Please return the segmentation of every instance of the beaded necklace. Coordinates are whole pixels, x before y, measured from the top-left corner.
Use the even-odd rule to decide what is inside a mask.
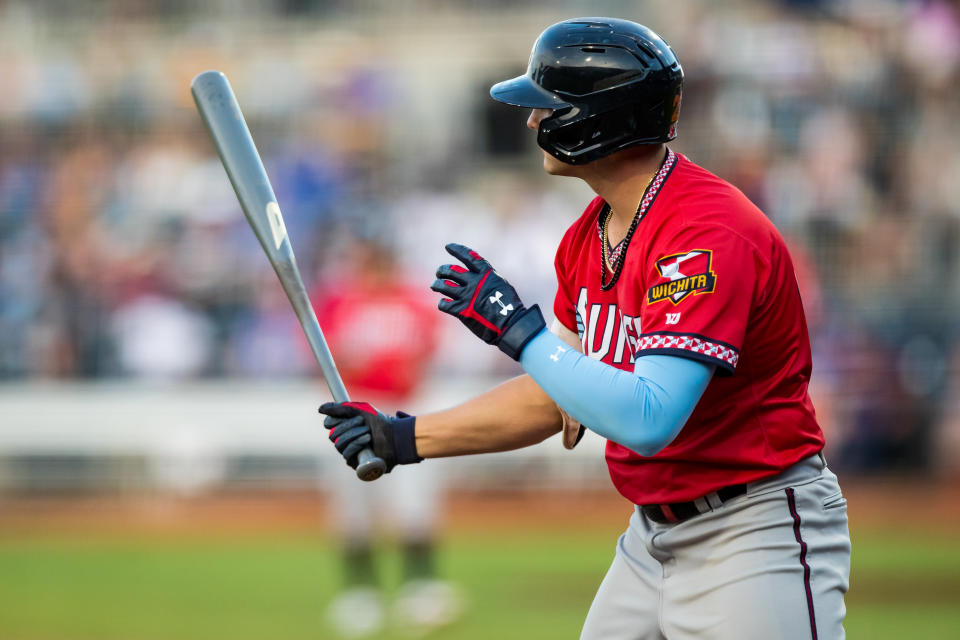
[[[647,185],[627,233],[623,239],[618,245],[618,251],[613,251],[612,264],[609,252],[608,230],[608,223],[612,213],[611,207],[606,202],[599,215],[600,231],[602,248],[601,253],[601,291],[608,291],[613,288],[619,278],[623,268],[628,247],[640,221],[652,203],[664,181],[674,166],[676,159],[676,154],[668,149],[660,168]],[[606,277],[608,268],[612,273],[610,281],[606,282]]]

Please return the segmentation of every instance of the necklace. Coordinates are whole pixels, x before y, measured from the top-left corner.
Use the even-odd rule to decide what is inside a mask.
[[[613,213],[608,203],[601,213],[603,217],[602,231],[602,255],[601,290],[608,291],[615,285],[620,276],[625,260],[626,250],[642,216],[640,205],[623,240],[619,244],[620,249],[611,262],[608,235],[608,222]],[[606,283],[607,269],[611,272],[610,281]]]
[[[601,291],[608,291],[614,287],[622,272],[628,247],[640,221],[656,197],[662,184],[673,168],[676,162],[676,154],[668,149],[664,159],[658,171],[653,175],[648,183],[626,234],[619,244],[618,251],[614,251],[614,255],[610,257],[608,235],[608,224],[613,212],[609,204],[605,203],[600,213],[600,232],[602,248],[601,255]],[[611,272],[610,282],[606,280],[608,268]]]
[[[612,247],[609,238],[608,232],[609,222],[612,217],[612,211],[606,211],[603,219],[602,232],[602,249],[605,263],[610,271],[613,272],[617,258],[623,252],[617,248],[623,246],[623,239],[616,247]],[[609,209],[609,204],[606,208]]]

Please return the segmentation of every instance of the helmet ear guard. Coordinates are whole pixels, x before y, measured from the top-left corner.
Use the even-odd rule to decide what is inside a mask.
[[[668,109],[665,102],[660,102],[647,109],[628,103],[597,114],[582,116],[582,110],[577,107],[566,109],[541,120],[538,132],[538,145],[560,161],[573,165],[585,164],[632,146],[664,142],[674,139],[676,135],[675,120],[664,134],[662,122],[671,116],[672,106]]]
[[[567,121],[552,116],[541,121],[538,132],[538,142],[539,146],[558,159],[566,163],[576,165],[589,163],[607,154],[602,152],[624,139],[623,132],[614,130],[604,123],[604,114],[596,114],[591,116],[574,118]]]

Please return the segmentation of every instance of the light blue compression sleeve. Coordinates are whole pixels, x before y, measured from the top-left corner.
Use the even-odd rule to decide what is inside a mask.
[[[587,428],[644,456],[652,456],[672,442],[688,419],[711,379],[715,369],[714,365],[679,356],[651,355],[638,357],[632,374],[583,355],[545,328],[525,346],[520,359],[521,366],[561,408]]]

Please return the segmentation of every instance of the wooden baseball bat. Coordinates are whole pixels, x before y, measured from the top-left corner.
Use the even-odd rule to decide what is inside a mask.
[[[191,83],[191,91],[200,114],[208,129],[227,174],[233,186],[246,217],[276,273],[292,305],[334,400],[347,403],[349,398],[324,337],[300,274],[275,195],[236,98],[225,75],[218,71],[206,71],[196,76]],[[360,452],[356,471],[359,478],[368,482],[379,478],[386,469],[386,464],[367,447]]]

